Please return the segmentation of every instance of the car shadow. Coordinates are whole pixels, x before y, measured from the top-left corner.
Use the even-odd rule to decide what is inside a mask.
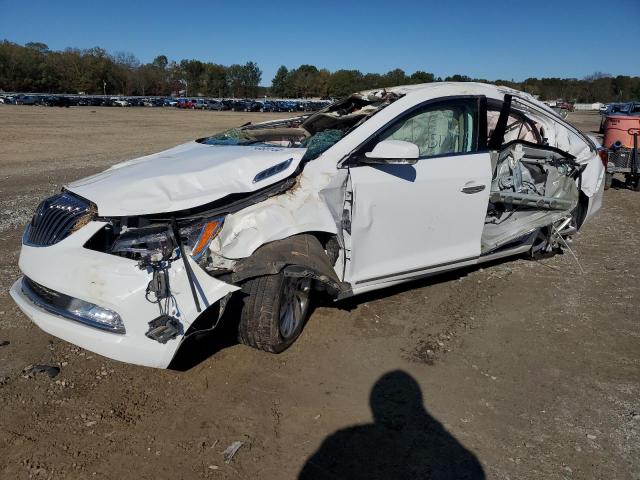
[[[417,171],[413,165],[405,164],[390,164],[386,165],[380,164],[382,165],[372,165],[372,167],[378,170],[396,177],[397,178],[410,182],[414,182],[417,175]]]
[[[190,327],[168,368],[177,371],[188,371],[217,353],[227,348],[238,344],[237,336],[240,304],[239,299],[232,299],[228,304],[222,316],[218,319],[219,306],[217,304],[203,312]]]
[[[224,349],[238,344],[237,335],[238,322],[240,316],[241,298],[232,298],[227,306],[218,326],[213,330],[195,331],[200,328],[206,329],[211,328],[217,317],[217,305],[209,309],[202,314],[186,334],[184,339],[168,368],[179,371],[187,371]],[[507,257],[479,265],[475,265],[437,274],[397,285],[347,298],[336,302],[324,295],[316,295],[315,300],[310,305],[309,318],[312,319],[314,311],[317,307],[334,308],[350,311],[357,309],[359,305],[376,300],[387,298],[407,291],[458,280],[477,270],[513,261],[514,257]]]
[[[424,408],[422,391],[414,378],[404,371],[397,370],[384,374],[374,385],[370,394],[370,406],[373,417],[373,423],[352,426],[335,432],[325,439],[317,451],[308,458],[299,475],[298,480],[355,479],[455,479],[480,480],[486,478],[482,467],[476,456],[466,448],[435,418]]]
[[[386,298],[412,290],[450,282],[456,281],[478,270],[492,267],[511,262],[518,258],[526,258],[523,256],[518,257],[507,257],[490,261],[482,264],[464,267],[411,280],[401,284],[361,294],[335,302],[329,299],[321,299],[318,306],[333,307],[349,311],[356,309],[360,305],[369,302]]]

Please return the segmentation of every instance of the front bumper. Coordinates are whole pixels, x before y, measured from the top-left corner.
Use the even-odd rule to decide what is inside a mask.
[[[34,282],[61,293],[99,306],[117,312],[123,321],[125,333],[114,333],[97,329],[53,313],[31,301],[22,290],[22,278],[15,282],[10,291],[11,296],[23,312],[37,325],[50,334],[98,354],[124,362],[165,369],[170,363],[182,340],[182,335],[163,344],[144,336],[149,329],[148,323],[159,316],[158,306],[145,299],[146,288],[151,278],[151,272],[138,269],[137,262],[124,258],[84,248],[84,244],[103,226],[104,222],[91,222],[59,243],[46,247],[22,246],[19,263],[21,271]],[[175,299],[174,314],[182,324],[184,333],[198,316],[183,263],[175,261],[169,270],[171,291]],[[239,288],[212,278],[194,262],[190,259],[197,283],[196,287],[201,305],[206,308]]]

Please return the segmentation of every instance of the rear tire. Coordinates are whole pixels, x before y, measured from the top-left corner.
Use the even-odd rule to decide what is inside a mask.
[[[311,280],[307,278],[287,277],[282,271],[278,274],[259,277],[248,280],[243,287],[243,291],[248,294],[244,297],[238,329],[238,340],[243,344],[272,353],[280,353],[289,347],[299,336],[306,322],[309,309],[309,299],[311,288]]]

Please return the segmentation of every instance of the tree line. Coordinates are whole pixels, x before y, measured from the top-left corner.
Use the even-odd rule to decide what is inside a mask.
[[[191,59],[184,59],[178,62],[169,60],[165,55],[159,55],[150,63],[141,63],[133,54],[121,52],[111,54],[99,47],[84,49],[68,48],[62,51],[51,51],[46,44],[33,42],[21,45],[4,40],[0,44],[0,90],[13,91],[56,93],[77,93],[117,95],[138,95],[161,96],[179,92],[193,96],[200,94],[214,96],[254,97],[258,95],[262,73],[254,61],[242,65],[236,64],[228,66]]]
[[[425,71],[417,71],[409,74],[401,69],[395,69],[383,74],[343,69],[332,72],[312,65],[303,65],[292,69],[282,66],[278,69],[270,87],[260,86],[262,72],[255,62],[225,66],[220,64],[192,59],[173,61],[161,54],[149,63],[142,63],[133,54],[120,52],[112,54],[101,48],[80,49],[70,48],[60,51],[50,50],[46,44],[33,42],[22,45],[5,40],[0,43],[0,90],[57,93],[78,93],[118,95],[167,95],[181,93],[187,96],[202,95],[216,97],[254,97],[266,95],[285,98],[328,97],[341,97],[360,90],[439,81],[477,81],[507,86],[539,96],[543,100],[561,99],[578,102],[603,102],[640,100],[640,77],[614,76],[599,71],[583,79],[567,78],[529,78],[523,81],[475,79],[458,74],[442,78]]]

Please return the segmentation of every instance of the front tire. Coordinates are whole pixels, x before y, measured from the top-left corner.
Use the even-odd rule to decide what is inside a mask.
[[[248,294],[244,297],[238,329],[238,340],[243,344],[272,353],[280,353],[289,347],[299,336],[306,322],[308,313],[311,288],[311,278],[287,277],[282,270],[279,274],[258,277],[248,280],[243,287],[243,291]]]

